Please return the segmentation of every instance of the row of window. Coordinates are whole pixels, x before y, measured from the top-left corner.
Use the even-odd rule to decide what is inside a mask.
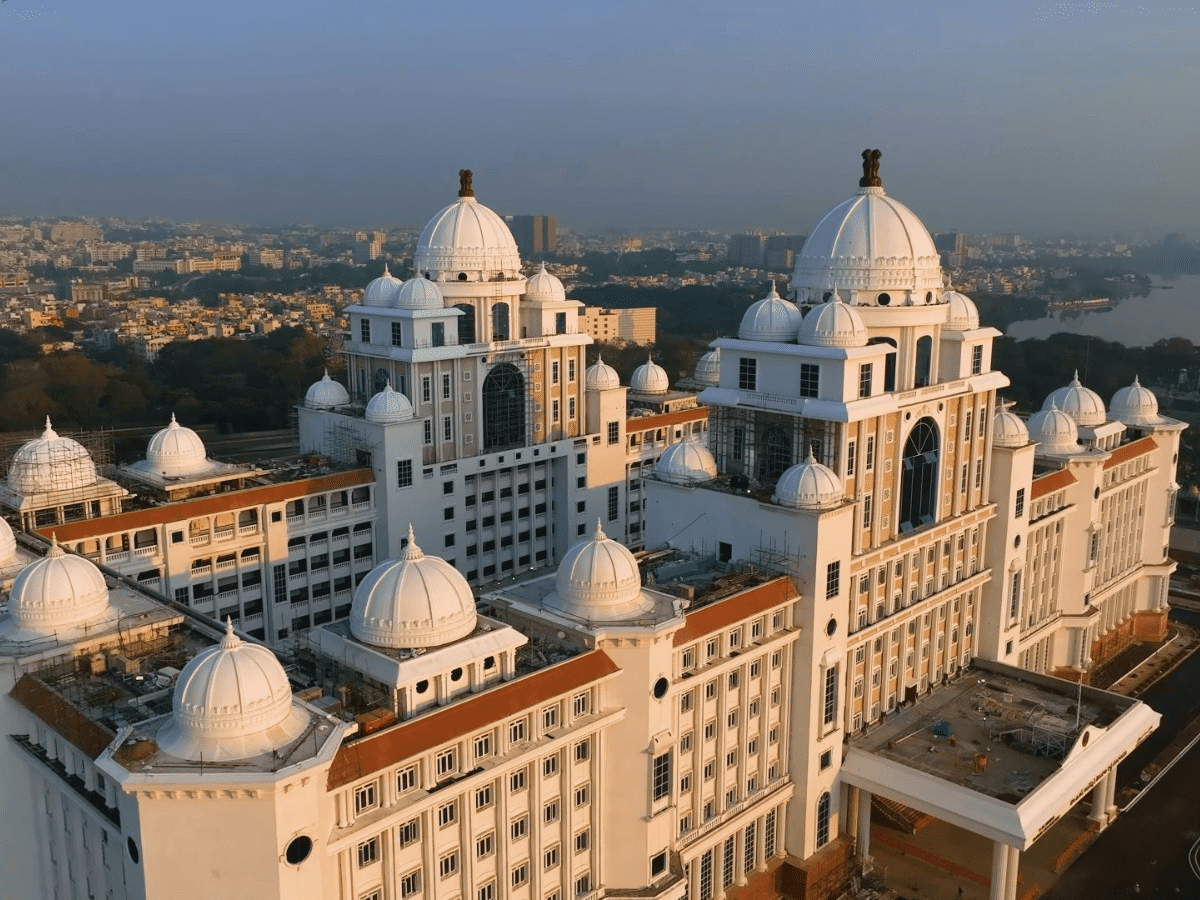
[[[761,616],[751,621],[748,626],[741,625],[721,634],[707,637],[704,641],[684,648],[680,654],[680,667],[682,672],[692,672],[699,665],[708,665],[721,658],[740,651],[745,645],[759,642],[768,634],[774,634],[785,629],[786,616],[784,610],[776,610],[768,616]],[[772,657],[775,661],[779,656],[779,650]]]

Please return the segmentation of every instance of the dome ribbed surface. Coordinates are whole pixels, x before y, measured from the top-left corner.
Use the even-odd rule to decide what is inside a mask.
[[[619,621],[637,617],[652,608],[653,602],[642,593],[640,572],[633,554],[622,544],[607,537],[598,520],[594,533],[576,544],[565,555],[556,573],[556,590],[546,602],[576,617],[591,621]]]
[[[993,446],[1003,448],[1016,449],[1027,445],[1030,441],[1030,434],[1024,422],[1015,414],[1007,410],[1002,410],[995,415],[993,422]]]
[[[696,381],[709,385],[718,385],[720,377],[720,348],[714,348],[701,356],[695,367],[693,376]]]
[[[45,557],[28,564],[15,578],[9,598],[11,622],[15,629],[31,636],[67,636],[87,626],[110,621],[116,615],[109,601],[109,592],[102,573],[93,563],[83,557],[66,553],[55,539]]]
[[[1141,385],[1136,375],[1131,386],[1119,389],[1114,395],[1109,406],[1109,412],[1112,418],[1128,426],[1146,426],[1160,423],[1158,402],[1155,393]]]
[[[443,645],[469,635],[475,628],[477,616],[473,594],[464,576],[442,559],[425,555],[417,545],[410,525],[407,545],[398,558],[384,562],[372,569],[355,591],[350,617],[351,634],[365,643],[392,649],[430,648]]]
[[[1071,383],[1051,393],[1043,403],[1043,411],[1056,408],[1071,417],[1077,425],[1092,428],[1103,424],[1108,418],[1103,400],[1097,393],[1082,385],[1076,371]]]
[[[948,318],[946,326],[949,330],[962,331],[974,330],[979,328],[979,314],[976,306],[970,298],[959,292],[950,290],[942,293],[942,300],[948,303]]]
[[[0,568],[9,565],[17,560],[17,548],[14,534],[8,522],[0,517]]]
[[[367,306],[382,307],[390,307],[394,305],[398,294],[403,283],[400,279],[392,276],[386,264],[382,276],[371,281],[364,290],[362,304]]]
[[[528,279],[525,294],[528,299],[536,301],[562,301],[566,299],[565,287],[560,279],[547,271],[544,263],[542,263],[538,272]]]
[[[696,441],[685,439],[669,446],[660,456],[655,469],[656,476],[671,483],[682,484],[695,484],[715,479],[718,473],[715,460],[707,447]]]
[[[798,308],[789,301],[779,296],[772,282],[772,289],[766,297],[754,303],[748,308],[741,321],[738,333],[739,339],[770,342],[787,342],[795,340],[802,321],[802,314]]]
[[[421,276],[417,276],[404,282],[397,293],[395,304],[396,308],[411,310],[435,310],[444,308],[443,294],[434,282]]]
[[[774,499],[779,505],[799,509],[825,509],[838,505],[843,499],[844,491],[841,479],[830,469],[817,461],[811,452],[805,461],[789,468],[781,475],[776,485]]]
[[[605,390],[620,387],[620,379],[617,371],[603,362],[602,358],[598,358],[596,363],[588,368],[585,373],[585,390]]]
[[[1026,424],[1030,440],[1038,442],[1040,450],[1050,453],[1073,453],[1078,451],[1078,428],[1074,419],[1061,410],[1051,400],[1050,407],[1031,416]]]
[[[414,411],[411,403],[405,395],[393,389],[389,380],[382,391],[376,394],[368,401],[365,411],[365,418],[369,421],[376,424],[392,424],[413,419]]]
[[[170,424],[156,433],[149,442],[146,457],[147,465],[154,471],[167,476],[181,476],[205,473],[211,466],[206,456],[206,448],[197,433],[191,429],[179,425],[173,413]]]
[[[663,394],[668,392],[670,385],[668,376],[665,370],[648,357],[647,362],[638,367],[634,372],[631,378],[630,387],[632,391],[647,394]]]
[[[841,302],[836,291],[828,302],[817,305],[804,318],[799,328],[798,343],[805,345],[841,348],[848,348],[866,346],[868,339],[867,329],[859,313],[851,306]]]
[[[439,273],[444,273],[446,280],[457,280],[458,272],[466,273],[469,280],[477,280],[481,277],[490,278],[501,272],[510,277],[519,275],[520,257],[517,246],[508,227],[500,216],[471,196],[460,198],[437,213],[426,225],[417,243],[414,256],[414,266],[421,273],[429,272],[435,279]]]
[[[88,487],[97,483],[96,468],[87,450],[73,439],[59,436],[53,429],[47,416],[44,432],[40,437],[25,444],[16,451],[11,460],[8,477],[9,488],[16,493],[27,496]]]
[[[349,395],[345,387],[331,378],[327,370],[322,379],[309,387],[305,397],[305,407],[312,409],[332,409],[349,403]]]

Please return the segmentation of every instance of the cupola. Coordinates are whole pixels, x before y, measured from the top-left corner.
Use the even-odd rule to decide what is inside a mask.
[[[595,531],[568,550],[557,570],[555,591],[545,602],[577,618],[598,622],[620,621],[638,617],[653,608],[653,601],[642,592],[640,572],[633,554],[622,544],[606,536],[598,519]]]
[[[948,304],[946,329],[956,331],[966,331],[978,329],[980,324],[979,315],[976,305],[968,296],[956,291],[950,290],[942,292],[942,300]]]
[[[1074,419],[1061,410],[1050,399],[1048,407],[1030,417],[1027,423],[1029,438],[1038,443],[1041,452],[1056,454],[1069,454],[1078,452],[1078,427]]]
[[[708,385],[718,385],[720,377],[720,348],[714,348],[702,355],[695,366],[693,377],[698,382]]]
[[[534,301],[562,301],[566,300],[565,288],[561,280],[547,271],[544,262],[540,266],[538,272],[528,279],[525,292],[527,299]]]
[[[398,291],[395,302],[397,308],[409,310],[436,310],[444,308],[443,294],[434,282],[422,276],[418,275],[405,281]]]
[[[14,453],[9,468],[8,481],[9,489],[15,493],[26,496],[88,487],[97,483],[96,468],[87,450],[73,439],[59,436],[53,429],[48,416],[44,431],[40,437],[23,445]]]
[[[598,358],[596,363],[589,367],[585,373],[585,390],[606,390],[620,387],[620,379],[617,371],[603,362],[602,358]]]
[[[817,461],[810,450],[808,457],[801,463],[785,470],[776,484],[773,501],[779,505],[795,509],[818,510],[833,508],[842,502],[844,494],[843,482],[832,470]]]
[[[862,318],[855,308],[841,301],[838,290],[831,291],[831,299],[814,307],[803,319],[799,328],[798,343],[810,346],[845,348],[866,346],[868,342],[868,333]]]
[[[414,265],[418,272],[427,273],[436,280],[455,281],[472,281],[491,280],[497,277],[519,278],[520,253],[509,229],[500,215],[476,201],[471,170],[460,170],[459,199],[436,214],[425,226],[415,248]]]
[[[1107,418],[1104,402],[1097,393],[1082,385],[1076,371],[1070,384],[1051,393],[1044,402],[1042,407],[1043,411],[1054,407],[1070,416],[1078,426],[1093,428],[1104,424]]]
[[[1129,386],[1120,389],[1114,394],[1109,407],[1109,412],[1113,419],[1131,427],[1155,425],[1161,423],[1157,398],[1154,392],[1140,385],[1138,378],[1135,376],[1133,383]]]
[[[386,383],[384,389],[376,394],[368,401],[365,411],[365,418],[372,423],[386,425],[411,420],[415,414],[411,403],[405,395],[393,389],[389,379]]]
[[[1030,434],[1025,424],[1017,415],[1006,409],[1002,409],[996,413],[993,422],[993,446],[998,448],[1015,449],[1028,445],[1030,441]]]
[[[327,369],[322,379],[310,386],[306,394],[304,404],[308,409],[332,409],[350,403],[349,394],[344,386],[331,378]]]
[[[795,340],[802,318],[800,310],[793,304],[779,296],[773,281],[771,289],[766,297],[752,304],[742,318],[737,337],[743,340],[774,342],[789,342]]]
[[[669,379],[665,370],[654,362],[649,356],[647,362],[636,368],[631,378],[630,389],[634,392],[646,394],[666,394],[669,389]]]
[[[658,459],[655,470],[655,475],[662,480],[677,484],[697,484],[713,480],[718,474],[715,459],[706,446],[689,438],[677,442],[665,449]]]
[[[151,471],[166,476],[183,476],[204,474],[212,466],[206,456],[206,448],[196,432],[178,424],[173,413],[170,424],[156,433],[149,442],[146,457],[147,466]]]
[[[385,262],[383,275],[371,281],[365,288],[362,302],[364,306],[383,307],[392,307],[395,303],[396,297],[402,285],[402,281],[391,274]]]
[[[21,570],[14,580],[9,599],[10,618],[8,626],[10,640],[27,640],[52,637],[64,640],[116,622],[116,612],[110,604],[108,590],[103,574],[92,562],[81,556],[65,552],[55,539],[44,557],[31,563]]]

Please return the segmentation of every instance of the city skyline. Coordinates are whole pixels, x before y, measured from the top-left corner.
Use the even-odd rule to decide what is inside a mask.
[[[1199,67],[1194,10],[1162,5],[1123,11],[1106,4],[1050,4],[966,10],[946,4],[862,13],[824,3],[793,10],[760,3],[738,7],[611,4],[600,10],[510,4],[502,10],[472,7],[460,16],[400,4],[377,10],[296,4],[285,21],[220,1],[197,8],[112,8],[12,1],[4,7],[2,99],[14,126],[0,154],[0,211],[7,214],[144,216],[271,223],[407,225],[453,196],[456,168],[472,167],[482,201],[505,213],[557,215],[567,230],[612,226],[803,230],[856,180],[861,148],[883,146],[883,184],[896,195],[923,198],[917,213],[935,230],[1159,234],[1198,227],[1190,202],[1200,177],[1179,164],[1199,127],[1180,115]]]

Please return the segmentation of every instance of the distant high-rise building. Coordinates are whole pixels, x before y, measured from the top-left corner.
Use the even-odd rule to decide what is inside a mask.
[[[761,233],[745,233],[731,236],[728,253],[729,260],[736,265],[754,268],[761,268],[765,260],[765,256],[767,236]]]
[[[65,222],[52,225],[50,232],[50,238],[52,242],[73,243],[87,241],[103,241],[103,232],[100,226],[90,222]]]
[[[790,270],[794,263],[795,254],[799,252],[805,241],[806,235],[777,234],[767,237],[765,247],[765,256],[764,260],[766,268],[772,270]]]
[[[962,267],[968,256],[968,251],[965,234],[957,232],[935,234],[934,240],[936,249],[943,255],[946,265],[952,268]]]
[[[554,252],[557,248],[557,218],[552,215],[523,215],[507,217],[520,254],[525,258],[531,258],[543,253]]]

